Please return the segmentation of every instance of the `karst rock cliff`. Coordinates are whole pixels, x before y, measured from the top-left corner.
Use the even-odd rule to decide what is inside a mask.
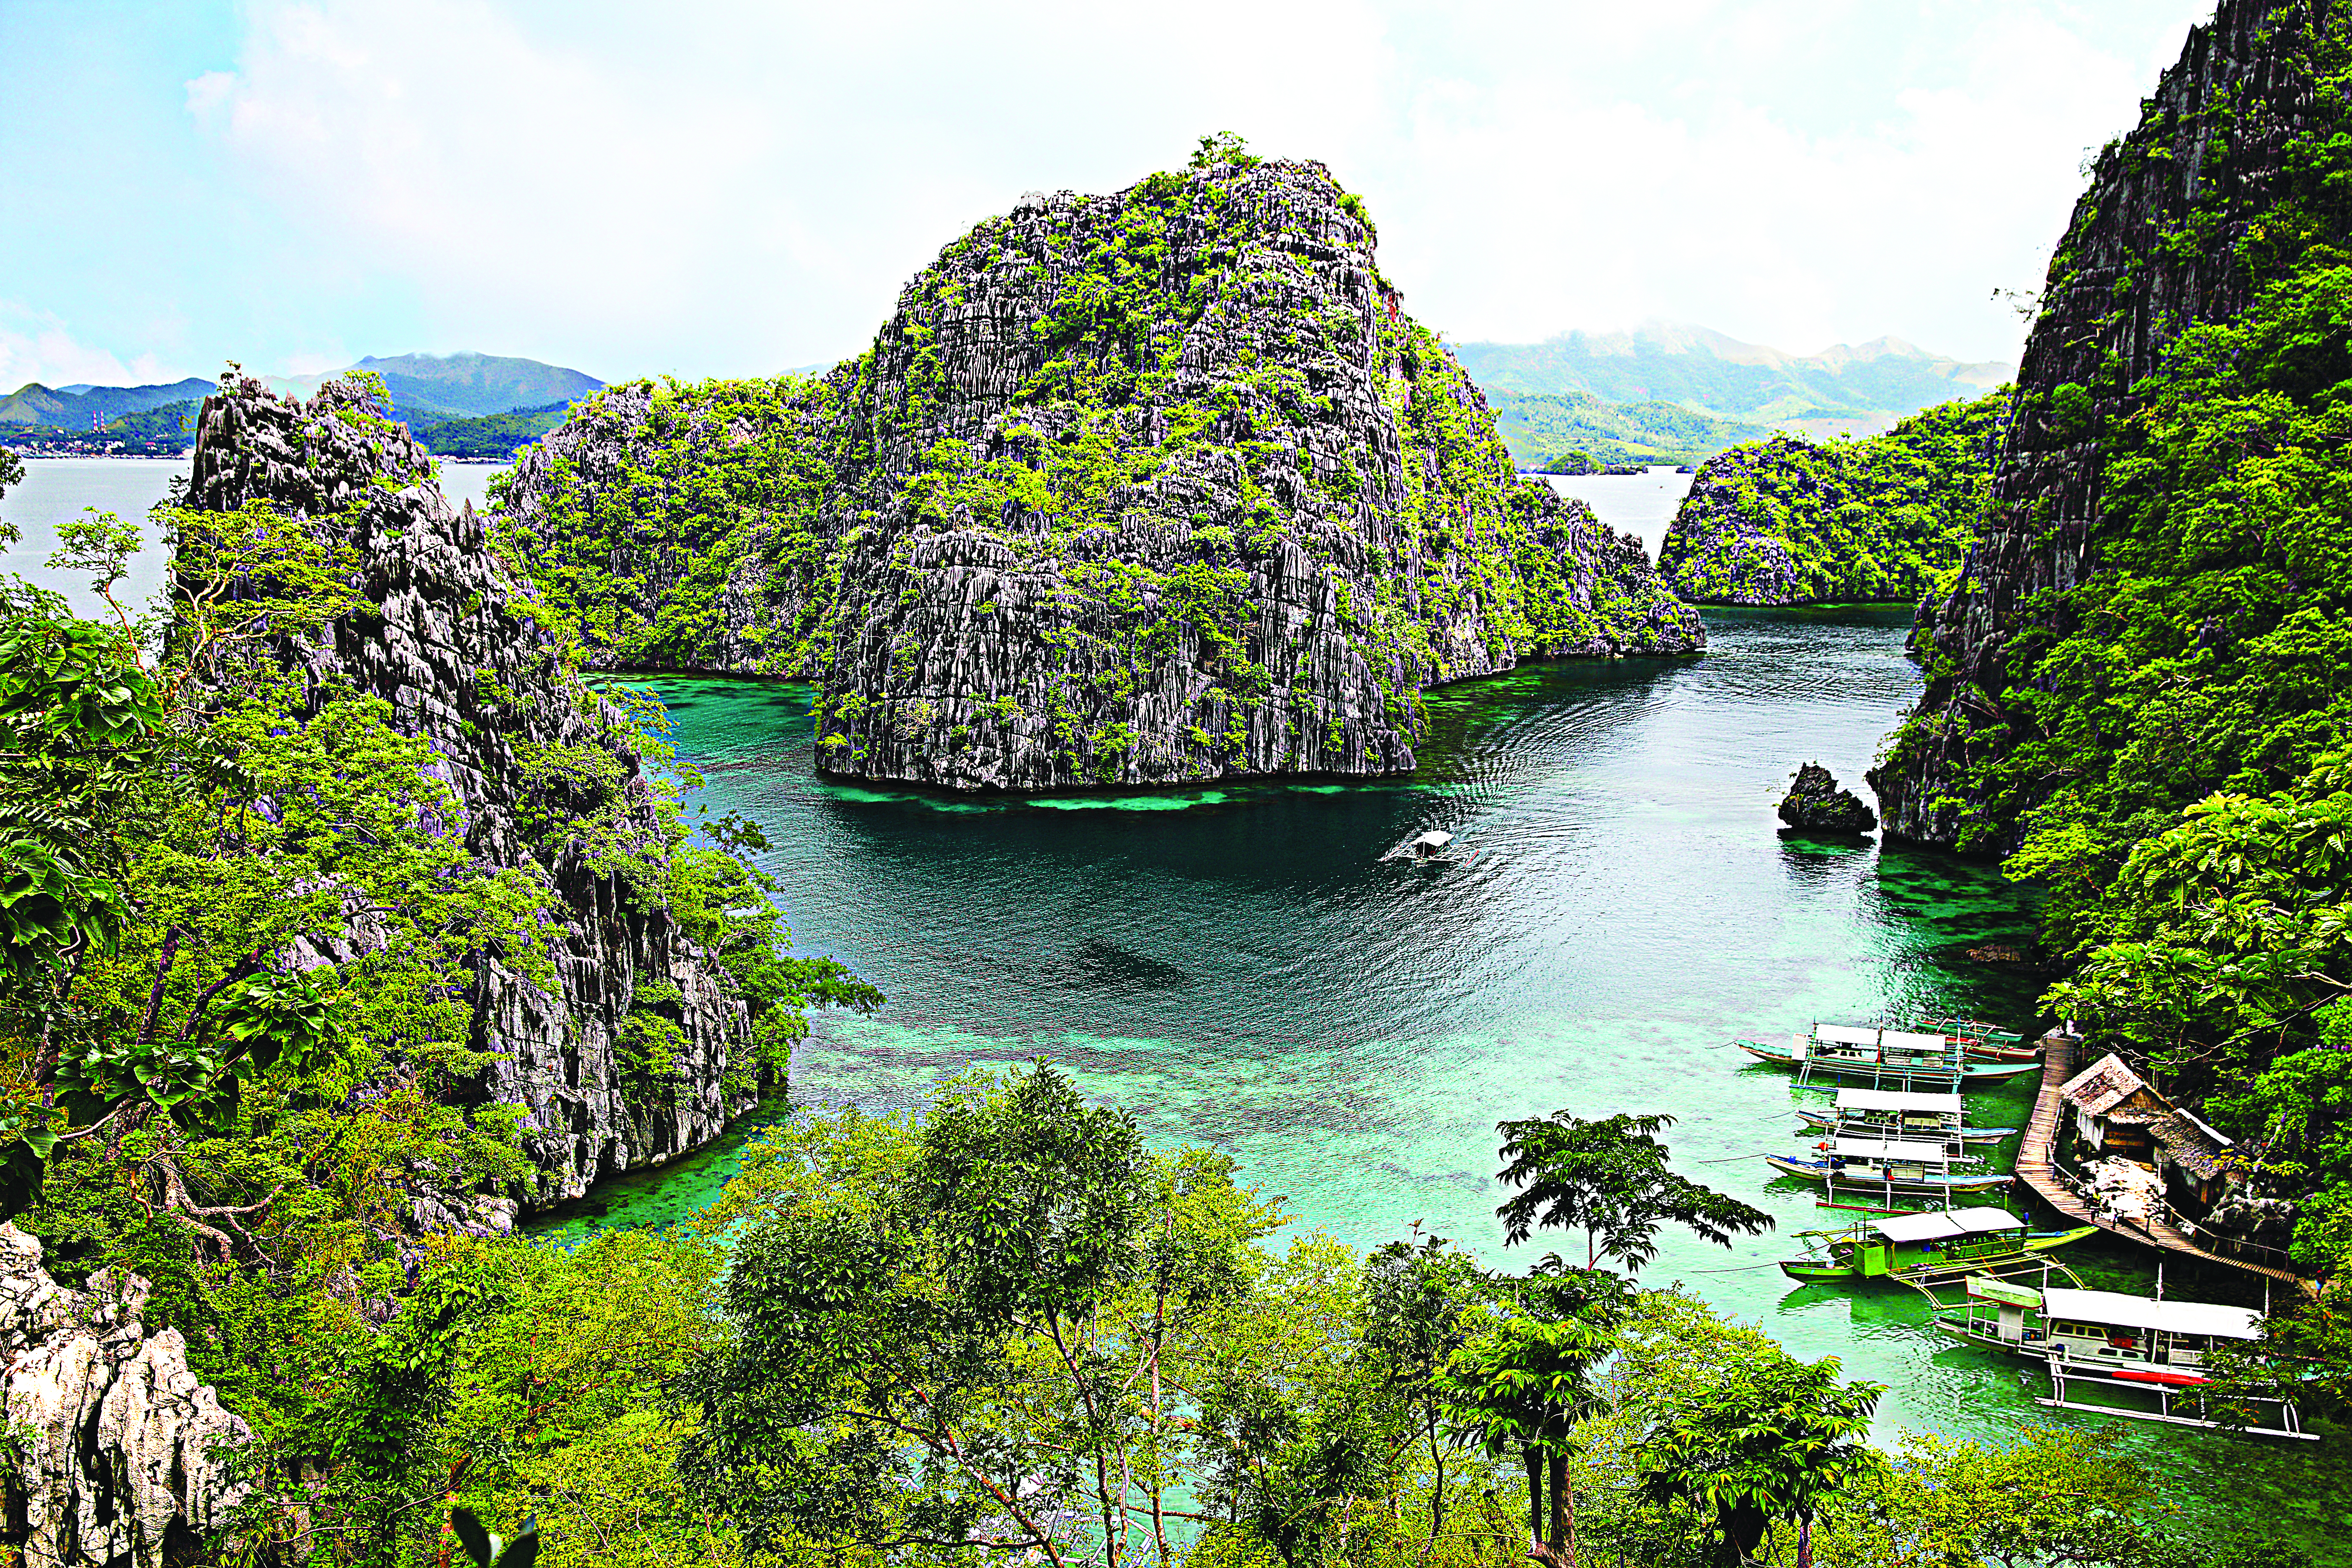
[[[1785,435],[1727,449],[1702,464],[1662,543],[1659,569],[1676,594],[1695,603],[1758,605],[1901,600],[1913,603],[1960,565],[1979,522],[2007,397],[1998,393],[1970,401],[1956,401],[1919,413],[1880,437],[1820,443]]]
[[[42,1245],[10,1224],[0,1224],[0,1354],[5,1354],[5,1406],[15,1460],[7,1468],[8,1521],[1,1538],[32,1568],[150,1568],[195,1560],[187,1553],[226,1522],[247,1489],[231,1479],[228,1467],[253,1434],[191,1373],[178,1330],[148,1332],[141,1321],[150,1289],[144,1279],[104,1270],[79,1291],[60,1286],[42,1268]]]
[[[2000,853],[2017,845],[2022,815],[2053,780],[1991,787],[1987,772],[2036,736],[2031,691],[2040,681],[2018,664],[2034,640],[2068,630],[2028,605],[2036,594],[2074,589],[2100,570],[2116,527],[2104,533],[2111,450],[2186,328],[2240,313],[2295,248],[2342,226],[2341,201],[2324,191],[2300,197],[2304,214],[2273,234],[2264,220],[2329,165],[2321,147],[2345,117],[2341,103],[2317,90],[2321,37],[2344,32],[2340,5],[2224,0],[2144,102],[2137,126],[2101,153],[2053,258],[2022,363],[2012,416],[1998,457],[1984,524],[1952,591],[1923,605],[1913,644],[1927,666],[1928,686],[1885,761],[1869,773],[1890,834],[1938,846]]]
[[[1517,479],[1482,395],[1377,272],[1370,221],[1321,165],[1226,154],[1101,197],[1034,195],[958,240],[908,286],[869,352],[820,381],[612,390],[521,460],[504,505],[533,574],[611,664],[805,675],[817,684],[816,761],[829,773],[961,788],[1040,789],[1294,773],[1366,776],[1412,768],[1426,686],[1507,670],[1527,658],[1692,653],[1704,644],[1697,615],[1665,589],[1639,547],[1542,483]],[[629,510],[655,521],[632,539]]]
[[[539,1205],[581,1194],[598,1178],[660,1163],[707,1142],[759,1097],[747,1008],[717,963],[684,937],[635,850],[663,842],[632,731],[567,669],[535,590],[508,572],[470,506],[454,510],[431,481],[431,457],[404,431],[373,416],[362,391],[333,382],[307,404],[277,396],[247,378],[203,404],[188,504],[225,511],[256,500],[307,521],[353,548],[363,606],[312,637],[278,637],[268,652],[315,699],[340,686],[384,700],[403,730],[429,739],[465,816],[452,826],[478,866],[516,868],[553,891],[552,981],[545,985],[488,960],[473,975],[474,1047],[497,1058],[472,1093],[484,1101],[526,1106],[523,1138],[538,1173],[526,1200]],[[364,921],[313,940],[318,957],[340,961],[370,941]],[[650,1028],[677,1047],[656,1071],[629,1040]]]

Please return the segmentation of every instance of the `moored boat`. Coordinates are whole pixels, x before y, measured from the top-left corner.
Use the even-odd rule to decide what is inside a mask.
[[[1970,1276],[1964,1302],[1937,1310],[1936,1327],[1971,1343],[2041,1361],[2052,1378],[2052,1396],[2037,1401],[2045,1406],[2192,1426],[2229,1426],[2257,1434],[2310,1439],[2291,1397],[2257,1395],[2246,1401],[2234,1423],[2217,1419],[2207,1397],[2209,1356],[2221,1344],[2260,1338],[2263,1315],[2252,1309],[2056,1287],[2039,1289],[2016,1282]],[[2085,1396],[2084,1390],[2121,1391],[2126,1401]]]
[[[1833,1110],[1799,1107],[1796,1113],[1809,1131],[1846,1135],[1890,1135],[1933,1140],[1963,1146],[1996,1143],[2018,1133],[2019,1128],[1978,1128],[1966,1125],[1961,1097],[1957,1094],[1926,1094],[1850,1087],[1839,1089]]]
[[[1839,1137],[1826,1146],[1820,1158],[1808,1160],[1770,1154],[1763,1156],[1767,1163],[1783,1173],[1827,1183],[1835,1191],[1877,1194],[1958,1194],[1989,1192],[2011,1184],[2014,1177],[2000,1173],[1954,1170],[1955,1155],[1940,1142],[1888,1140],[1885,1138]],[[1973,1157],[1958,1156],[1973,1164]]]
[[[2042,1260],[2040,1256],[2097,1233],[2097,1226],[2084,1226],[2059,1232],[2030,1233],[2027,1223],[1999,1207],[1972,1207],[1928,1213],[1878,1215],[1861,1219],[1848,1231],[1801,1231],[1796,1237],[1808,1247],[1804,1258],[1781,1261],[1780,1268],[1790,1278],[1810,1284],[1886,1278],[1916,1286]]]
[[[1786,1047],[1742,1039],[1733,1044],[1761,1061],[1798,1068],[1801,1082],[1822,1076],[1859,1079],[1876,1087],[1948,1091],[1961,1086],[2002,1081],[2036,1070],[2036,1063],[1966,1062],[1937,1036],[1865,1027],[1818,1025],[1811,1034],[1795,1036]]]

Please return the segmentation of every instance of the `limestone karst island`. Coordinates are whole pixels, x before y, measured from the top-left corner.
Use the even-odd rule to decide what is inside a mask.
[[[0,5],[0,1568],[2286,1568],[2352,1563],[2352,0],[2058,0],[1813,13],[1749,0],[1184,14],[784,6],[204,5]]]

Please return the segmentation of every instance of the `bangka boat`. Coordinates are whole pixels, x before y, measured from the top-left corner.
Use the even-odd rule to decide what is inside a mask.
[[[1808,1230],[1796,1236],[1808,1247],[1805,1258],[1781,1261],[1780,1268],[1790,1278],[1807,1283],[1885,1279],[1922,1286],[1973,1273],[1985,1274],[2024,1263],[2044,1261],[2040,1256],[2097,1233],[2097,1226],[2083,1226],[2058,1232],[2030,1233],[2026,1222],[1998,1207],[1972,1207],[1947,1211],[1865,1217],[1845,1231]]]
[[[2004,1173],[1952,1169],[1956,1157],[1942,1142],[1891,1140],[1882,1137],[1838,1137],[1823,1147],[1821,1158],[1807,1160],[1770,1154],[1763,1156],[1767,1163],[1784,1173],[1827,1183],[1834,1189],[1877,1194],[1957,1194],[1988,1192],[2011,1184],[2013,1177]]]
[[[1839,1089],[1833,1110],[1800,1108],[1797,1112],[1808,1130],[1844,1136],[1895,1136],[1944,1142],[1957,1154],[1964,1146],[1996,1143],[2020,1131],[2017,1128],[1972,1128],[1965,1125],[1963,1100],[1958,1093],[1919,1093],[1850,1087]]]
[[[1952,1015],[1926,1017],[1908,1026],[1921,1031],[1943,1035],[1948,1042],[1958,1046],[1966,1060],[2028,1064],[2040,1060],[2042,1047],[2039,1042],[2027,1043],[2018,1032],[1997,1029],[1981,1021]]]
[[[1759,1060],[1798,1068],[1800,1082],[1810,1082],[1817,1075],[1867,1080],[1874,1087],[1950,1092],[1962,1085],[2002,1081],[2036,1069],[2032,1062],[2016,1064],[1966,1062],[1943,1036],[1869,1026],[1818,1025],[1808,1034],[1794,1036],[1785,1047],[1745,1040],[1733,1043]]]
[[[2026,1286],[2019,1282],[1970,1276],[1964,1302],[1937,1310],[1936,1327],[1970,1342],[2042,1362],[2052,1379],[2053,1396],[2037,1401],[2046,1406],[2210,1427],[2220,1426],[2207,1405],[2207,1358],[2218,1343],[2259,1339],[2263,1315],[2251,1309],[2105,1291]],[[2243,1431],[2308,1439],[2292,1399],[2254,1397],[2247,1401]],[[2069,1385],[2120,1391],[2125,1401],[2069,1396]]]

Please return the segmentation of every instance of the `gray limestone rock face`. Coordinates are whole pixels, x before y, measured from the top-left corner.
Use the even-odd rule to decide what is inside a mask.
[[[141,1321],[150,1287],[141,1277],[101,1270],[82,1291],[59,1287],[41,1266],[42,1245],[10,1224],[0,1224],[0,1354],[5,1354],[5,1414],[16,1452],[8,1474],[10,1523],[6,1538],[31,1568],[154,1568],[197,1560],[187,1554],[224,1526],[247,1489],[229,1478],[227,1465],[253,1435],[189,1370],[184,1340],[176,1329],[149,1334]]]
[[[1801,832],[1844,836],[1866,834],[1877,826],[1877,818],[1868,806],[1849,790],[1840,788],[1832,773],[1816,762],[1809,762],[1796,772],[1790,788],[1778,807],[1778,816],[1784,824]]]
[[[2058,249],[2020,372],[2016,409],[1996,465],[1987,520],[1950,595],[1923,600],[1912,641],[1931,669],[1927,686],[1897,748],[1868,775],[1891,835],[1924,843],[2008,853],[2021,839],[2019,823],[1990,821],[1966,774],[2005,747],[2000,726],[1980,721],[2000,708],[2008,646],[2029,625],[2025,603],[2040,591],[2070,589],[2101,568],[2094,535],[2102,510],[2102,428],[2113,428],[2134,411],[2129,386],[2159,370],[2166,348],[2191,323],[2227,318],[2249,303],[2255,282],[2238,248],[2290,180],[2285,146],[2316,123],[2317,89],[2310,68],[2275,37],[2272,0],[2223,0],[2145,101],[2138,126],[2103,152]],[[2183,246],[2166,236],[2201,205],[2198,243]],[[2071,385],[2078,394],[2101,389],[2070,406],[2053,395]]]
[[[523,458],[505,503],[548,591],[564,597],[607,663],[804,676],[819,685],[815,761],[828,773],[966,790],[1155,784],[1251,774],[1371,775],[1411,769],[1426,687],[1507,670],[1526,658],[1688,654],[1705,644],[1698,616],[1666,589],[1638,546],[1544,484],[1517,478],[1482,395],[1377,272],[1370,223],[1319,164],[1252,161],[1158,174],[1109,196],[1034,195],[958,240],[908,285],[868,353],[817,383],[781,384],[764,412],[755,387],[608,395]],[[593,500],[626,486],[660,521],[636,537]],[[796,478],[769,484],[739,455],[750,449]]]
[[[539,1173],[520,1199],[532,1207],[583,1194],[596,1179],[663,1163],[710,1141],[759,1098],[747,1007],[720,967],[682,934],[658,895],[641,889],[569,826],[600,817],[619,844],[658,844],[662,833],[629,729],[566,670],[533,587],[510,574],[472,508],[453,510],[431,481],[431,458],[404,432],[352,416],[336,383],[307,403],[279,398],[249,379],[202,405],[188,504],[225,511],[257,499],[339,534],[356,551],[363,606],[313,638],[278,637],[269,654],[298,677],[310,701],[340,686],[384,700],[403,729],[428,739],[442,759],[434,769],[460,799],[465,820],[454,826],[478,865],[524,869],[555,894],[551,988],[486,960],[473,975],[474,1045],[499,1059],[470,1092],[481,1101],[525,1105],[524,1142]],[[650,1012],[678,1028],[682,1041],[669,1073],[651,1074],[624,1048],[632,1012]],[[366,949],[371,933],[358,927],[312,938],[313,957],[337,962]],[[419,1215],[498,1229],[499,1215],[455,1212],[436,1197]],[[564,752],[609,757],[603,784],[588,769],[543,765]]]

